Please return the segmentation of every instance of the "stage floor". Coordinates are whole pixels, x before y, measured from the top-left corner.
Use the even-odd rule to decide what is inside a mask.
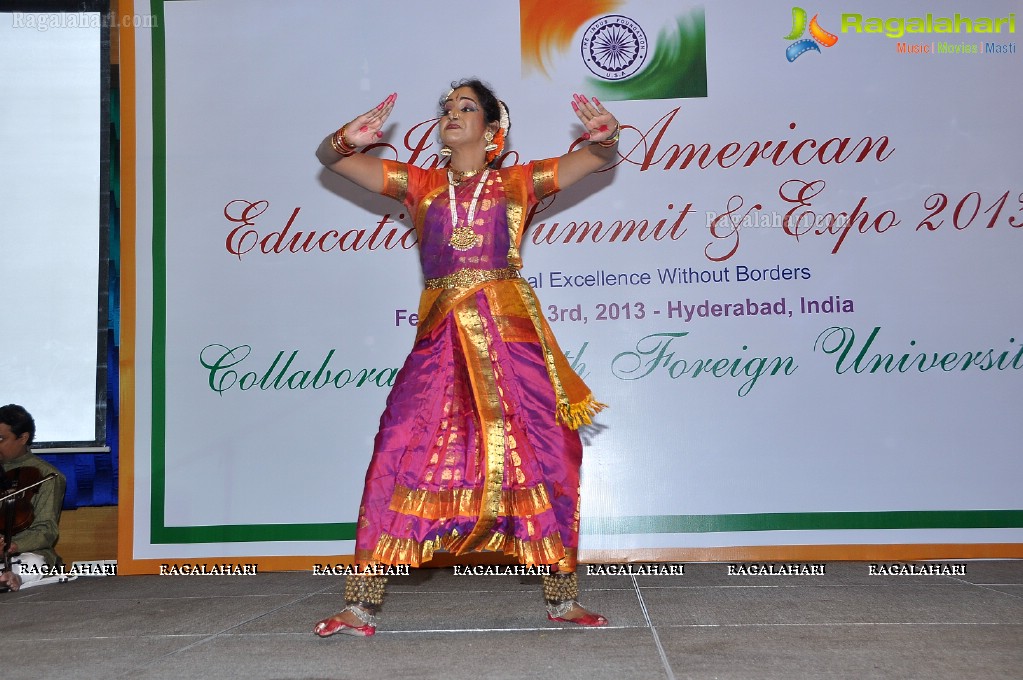
[[[559,679],[772,678],[1023,678],[1023,561],[972,561],[934,564],[964,565],[965,575],[872,575],[870,563],[827,563],[823,575],[731,575],[727,564],[685,563],[683,575],[586,575],[581,565],[582,603],[610,618],[609,628],[588,630],[546,621],[538,576],[455,575],[452,569],[414,570],[408,577],[392,577],[378,635],[367,639],[340,635],[321,640],[310,632],[315,622],[339,609],[342,577],[293,572],[261,573],[254,576],[138,576],[90,577],[0,595],[0,626],[5,643],[0,678],[365,678],[408,679],[555,678]]]

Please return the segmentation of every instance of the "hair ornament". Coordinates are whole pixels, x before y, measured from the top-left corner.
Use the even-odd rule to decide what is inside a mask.
[[[486,160],[488,164],[492,162],[503,153],[505,147],[507,135],[510,128],[510,120],[507,108],[503,101],[498,100],[498,105],[500,113],[499,124],[499,128],[490,144],[488,144],[485,150],[487,151]]]

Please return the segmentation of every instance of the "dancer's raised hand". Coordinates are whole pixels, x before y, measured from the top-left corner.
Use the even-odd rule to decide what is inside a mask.
[[[382,128],[393,108],[397,98],[397,93],[392,93],[373,109],[357,117],[344,126],[344,141],[353,148],[373,143],[383,136]]]
[[[572,104],[573,109],[586,129],[586,138],[590,141],[596,143],[604,142],[619,134],[619,124],[616,118],[594,97],[591,102],[585,95],[574,94]]]

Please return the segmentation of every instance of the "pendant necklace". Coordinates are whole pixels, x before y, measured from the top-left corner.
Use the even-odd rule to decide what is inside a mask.
[[[480,237],[473,228],[473,224],[477,206],[478,200],[489,173],[489,167],[482,174],[476,185],[468,210],[465,226],[458,227],[457,205],[454,187],[454,175],[452,171],[448,170],[448,192],[451,221],[453,229],[449,241],[450,246],[459,251],[467,251],[476,246]]]

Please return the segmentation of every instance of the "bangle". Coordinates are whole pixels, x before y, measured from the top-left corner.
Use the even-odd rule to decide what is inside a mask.
[[[357,147],[350,145],[345,138],[345,132],[346,126],[345,124],[330,137],[332,149],[342,157],[347,157],[355,154]]]
[[[608,148],[614,146],[618,143],[620,135],[620,124],[617,124],[613,134],[607,139],[599,142],[593,142],[602,147]]]

